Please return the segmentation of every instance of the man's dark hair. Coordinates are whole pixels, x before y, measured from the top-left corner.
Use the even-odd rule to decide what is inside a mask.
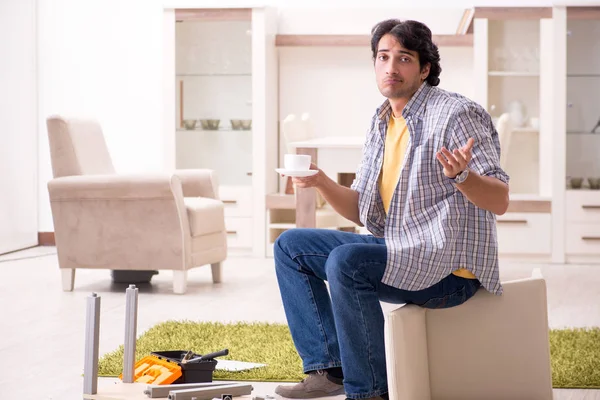
[[[428,62],[430,65],[430,71],[426,81],[432,86],[437,86],[440,81],[439,76],[441,72],[440,59],[438,48],[432,41],[432,32],[426,25],[420,22],[411,20],[402,21],[397,19],[390,19],[381,22],[374,26],[371,32],[371,46],[373,61],[377,56],[378,44],[382,37],[388,33],[394,36],[403,47],[407,49],[418,53],[420,66],[422,69]]]

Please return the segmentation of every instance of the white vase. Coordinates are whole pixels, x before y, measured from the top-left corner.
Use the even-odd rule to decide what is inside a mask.
[[[524,127],[526,120],[526,114],[524,105],[519,101],[514,100],[510,103],[508,107],[508,112],[510,116],[510,119],[514,127]]]

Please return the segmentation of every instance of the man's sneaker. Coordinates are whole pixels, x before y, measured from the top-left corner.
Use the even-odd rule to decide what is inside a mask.
[[[345,393],[342,381],[342,379],[330,376],[327,371],[319,370],[309,372],[307,377],[297,384],[291,385],[280,385],[275,388],[275,393],[283,397],[297,399],[305,399],[339,395]]]

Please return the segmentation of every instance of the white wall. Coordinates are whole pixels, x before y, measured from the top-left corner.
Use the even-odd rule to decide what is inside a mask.
[[[364,136],[374,110],[383,100],[376,86],[369,49],[350,47],[331,48],[327,47],[305,47],[300,48],[279,48],[280,75],[279,86],[279,117],[281,121],[290,113],[299,115],[305,112],[310,114],[315,130],[314,135],[318,137],[350,135]]]
[[[318,137],[330,136],[353,135],[361,136],[365,134],[375,110],[384,100],[376,86],[370,50],[366,48],[350,47],[333,48],[323,47],[299,47],[279,49],[280,65],[280,80],[279,84],[280,100],[280,120],[291,114],[300,115],[305,112],[309,113],[315,129],[314,135]],[[440,87],[472,98],[474,92],[473,75],[473,48],[445,47],[440,50],[442,70]]]
[[[283,34],[368,34],[375,24],[386,19],[393,18],[418,20],[424,23],[436,34],[455,34],[460,21],[464,12],[464,7],[456,7],[452,3],[451,8],[446,4],[441,8],[437,8],[433,13],[431,8],[414,8],[415,4],[403,7],[396,4],[392,7],[376,7],[369,4],[369,8],[365,8],[357,12],[356,8],[321,7],[289,8],[279,8],[278,33]]]
[[[146,170],[159,170],[163,168],[163,94],[162,77],[163,59],[162,55],[163,23],[162,7],[158,3],[145,0],[120,1],[116,0],[39,0],[38,14],[39,48],[39,231],[53,231],[53,227],[46,185],[52,177],[45,119],[49,114],[59,114],[94,117],[101,121],[115,167],[119,172],[134,172]]]
[[[0,254],[36,245],[38,241],[37,236],[37,144],[36,40],[36,0],[0,0]]]

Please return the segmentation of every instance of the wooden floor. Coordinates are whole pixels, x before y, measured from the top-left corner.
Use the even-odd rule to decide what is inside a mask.
[[[85,317],[86,298],[94,291],[101,297],[100,355],[113,350],[124,342],[125,286],[111,284],[109,271],[77,270],[74,292],[62,293],[55,248],[37,248],[0,257],[0,400],[78,400],[82,399]],[[224,265],[223,283],[213,286],[209,268],[194,269],[189,275],[188,292],[184,295],[172,295],[172,274],[163,272],[153,278],[152,286],[140,287],[138,325],[138,334],[162,321],[187,319],[230,322],[237,321],[265,321],[286,323],[271,260],[231,256]],[[502,263],[501,276],[503,280],[529,276],[533,267],[541,267],[548,285],[549,321],[551,328],[594,326],[600,326],[600,266],[553,266]],[[555,399],[600,399],[600,390],[555,390]],[[113,392],[111,398],[129,400],[140,398],[137,394],[132,396],[118,396],[115,379],[100,379],[99,388]],[[255,383],[253,395],[272,395],[276,383]],[[339,396],[334,400],[343,400],[345,396]],[[396,306],[384,305],[387,310]]]

